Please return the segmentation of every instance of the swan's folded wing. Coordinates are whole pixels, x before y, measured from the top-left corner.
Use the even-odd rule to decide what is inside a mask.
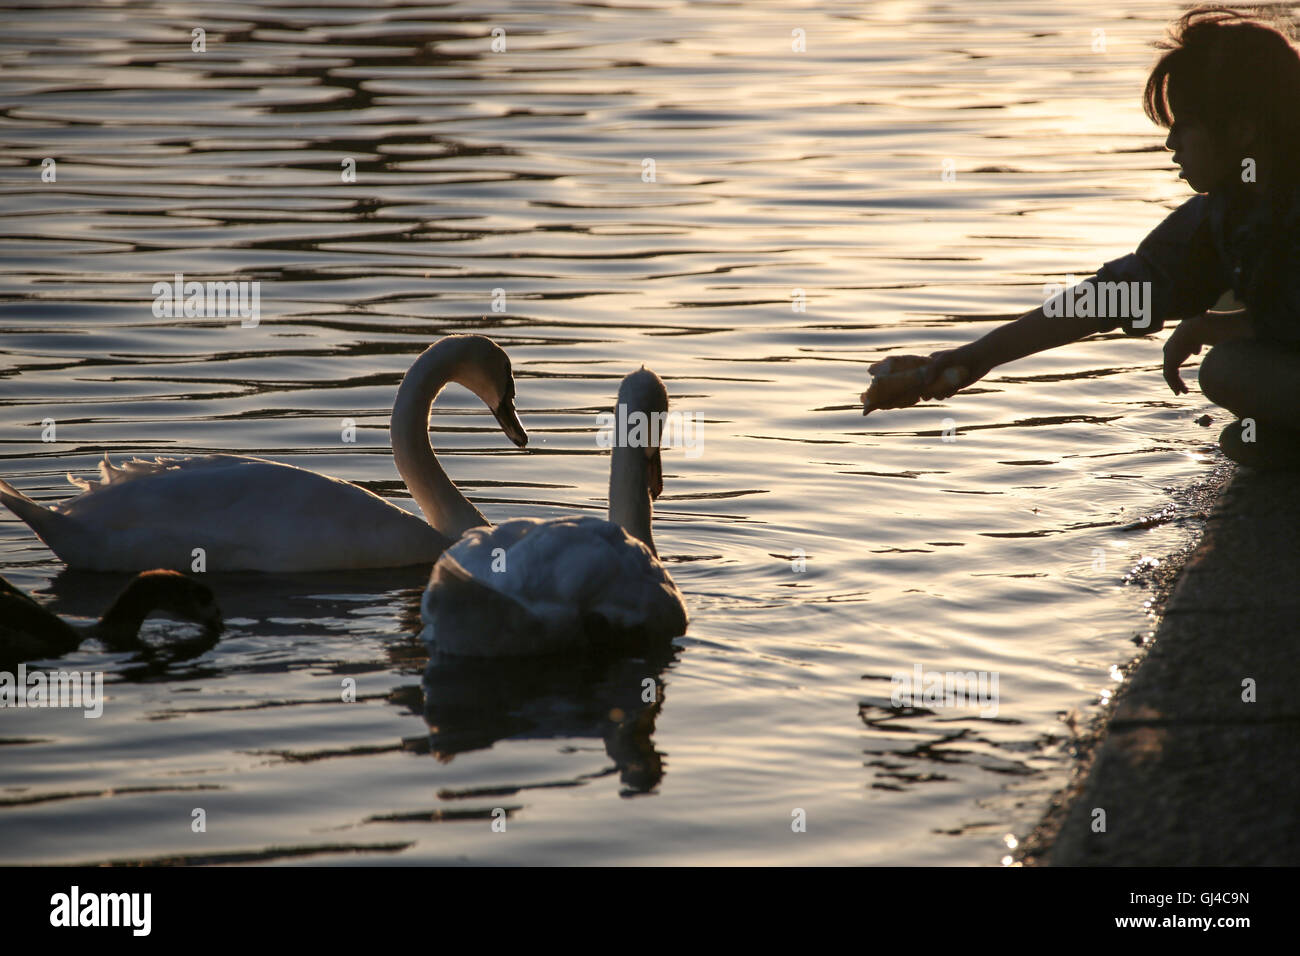
[[[40,515],[42,528],[29,521],[40,536],[70,566],[100,570],[140,570],[153,567],[190,569],[195,549],[203,548],[207,570],[305,571],[357,567],[394,566],[434,560],[448,542],[421,519],[354,484],[294,466],[252,457],[216,455],[191,458],[124,462],[120,467],[101,462],[102,482],[82,482],[85,492],[60,504],[48,519]]]

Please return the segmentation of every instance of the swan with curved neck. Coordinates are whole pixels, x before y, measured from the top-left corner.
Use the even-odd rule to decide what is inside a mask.
[[[397,468],[426,517],[426,521],[359,486],[298,467],[255,457],[220,455],[111,464],[105,454],[99,482],[68,478],[84,492],[53,507],[42,506],[0,480],[0,500],[24,521],[69,567],[105,571],[135,571],[162,566],[187,570],[295,572],[390,567],[431,562],[466,529],[488,523],[455,486],[438,463],[428,437],[428,420],[434,399],[448,382],[464,384],[488,405],[509,438],[522,448],[528,439],[514,409],[514,383],[509,359],[501,348],[482,335],[454,335],[436,342],[417,359],[399,386],[390,428]]]
[[[404,376],[395,400],[390,425],[390,436],[396,468],[431,525],[452,541],[472,527],[486,526],[490,523],[458,489],[439,464],[429,439],[429,416],[436,397],[448,382],[457,382],[475,393],[492,411],[505,434],[520,448],[527,445],[527,435],[514,409],[515,385],[509,358],[501,348],[485,336],[455,335],[442,338],[419,357]]]
[[[423,638],[440,653],[483,657],[625,650],[665,641],[684,633],[689,619],[683,598],[656,554],[651,528],[653,500],[661,494],[663,482],[657,429],[646,429],[644,441],[616,441],[611,457],[608,518],[513,519],[493,528],[473,528],[437,560],[422,601]],[[648,417],[668,411],[668,393],[659,377],[645,367],[624,378],[617,399],[631,421],[638,412]]]

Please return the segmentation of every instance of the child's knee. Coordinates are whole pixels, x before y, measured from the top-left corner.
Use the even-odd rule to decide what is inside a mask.
[[[1261,422],[1248,418],[1230,423],[1223,428],[1219,437],[1219,445],[1224,455],[1238,464],[1265,469],[1300,470],[1300,433],[1274,422]]]

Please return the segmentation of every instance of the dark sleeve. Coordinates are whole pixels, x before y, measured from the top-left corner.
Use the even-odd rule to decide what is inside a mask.
[[[1251,294],[1247,299],[1247,309],[1260,342],[1283,345],[1291,349],[1300,349],[1300,203],[1294,203],[1283,221],[1281,234],[1269,240],[1254,273],[1265,281],[1251,283]]]
[[[1098,331],[1105,332],[1120,328],[1127,334],[1138,336],[1160,331],[1166,318],[1184,318],[1198,314],[1212,307],[1230,286],[1213,240],[1209,216],[1209,197],[1197,194],[1176,209],[1142,241],[1135,252],[1105,263],[1096,275],[1085,281],[1093,283],[1150,283],[1141,287],[1142,313],[1098,315]],[[1114,298],[1098,293],[1098,303]]]

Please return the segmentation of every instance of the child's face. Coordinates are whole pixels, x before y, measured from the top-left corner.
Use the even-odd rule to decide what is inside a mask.
[[[1182,120],[1176,118],[1170,129],[1165,145],[1173,152],[1173,161],[1180,166],[1180,174],[1198,194],[1208,192],[1223,185],[1234,172],[1232,157],[1226,156],[1221,142],[1204,123],[1191,118]]]
[[[1213,128],[1203,120],[1177,89],[1171,89],[1170,105],[1174,119],[1165,144],[1174,154],[1173,158],[1180,168],[1180,177],[1186,180],[1196,192],[1203,193],[1220,188],[1241,174],[1241,161],[1250,154],[1251,128],[1240,123],[1229,122],[1226,129]]]

